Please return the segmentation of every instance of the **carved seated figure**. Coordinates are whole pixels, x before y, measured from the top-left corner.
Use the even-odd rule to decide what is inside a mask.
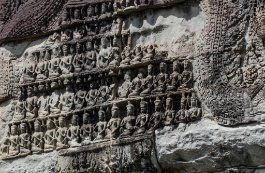
[[[111,112],[112,116],[107,125],[106,132],[107,133],[106,138],[117,138],[120,132],[120,125],[121,121],[120,114],[120,109],[115,103],[112,107]]]
[[[92,46],[92,42],[88,41],[86,45],[87,50],[84,63],[84,69],[88,71],[91,70],[95,67],[96,63],[96,52],[93,50]]]
[[[107,40],[106,38],[102,38],[101,43],[101,48],[97,58],[97,61],[98,65],[96,65],[100,68],[106,68],[108,66],[109,62],[109,58],[110,48],[107,47]]]
[[[82,140],[82,143],[87,144],[89,144],[93,139],[94,126],[92,122],[92,116],[90,112],[87,112],[83,114],[83,125],[81,127],[80,132],[80,136]]]
[[[103,107],[101,107],[98,113],[99,118],[99,122],[96,125],[94,131],[96,132],[96,136],[95,141],[100,140],[102,140],[105,136],[106,132],[107,122],[105,119],[105,113],[102,108]]]
[[[148,109],[148,103],[146,101],[142,100],[140,103],[140,113],[137,117],[136,122],[135,126],[136,124],[137,132],[136,130],[135,134],[141,134],[145,133],[145,132],[147,129],[148,122],[149,118]]]
[[[50,114],[49,103],[49,97],[42,97],[42,98],[40,97],[38,102],[39,108],[38,113],[39,117],[45,117],[49,115]]]
[[[93,6],[91,5],[89,5],[87,9],[87,17],[89,18],[94,16],[95,12],[95,10]]]
[[[121,61],[120,65],[123,66],[130,65],[130,63],[132,59],[132,54],[129,46],[126,46],[123,51],[121,55],[122,60]]]
[[[44,136],[45,147],[45,151],[48,151],[56,149],[56,145],[57,141],[56,136],[56,131],[55,129],[56,127],[54,123],[51,119],[48,119],[47,122],[47,130]]]
[[[162,110],[162,101],[160,100],[161,99],[157,97],[154,103],[155,103],[155,111],[152,115],[150,119],[149,124],[150,130],[154,130],[158,128],[161,124],[162,119],[163,115]]]
[[[94,106],[96,104],[97,100],[97,96],[99,95],[98,93],[99,91],[97,90],[95,85],[94,82],[91,82],[90,85],[90,89],[87,94],[86,97],[86,101],[88,106]]]
[[[192,84],[193,76],[192,72],[190,68],[190,62],[187,60],[185,60],[184,63],[184,71],[182,73],[182,77],[180,89],[181,87],[181,89],[193,87],[191,86]]]
[[[142,47],[140,46],[136,46],[134,50],[133,49],[133,53],[132,57],[133,57],[131,61],[130,62],[131,65],[140,63],[142,61],[143,55]]]
[[[19,144],[20,146],[20,154],[27,154],[31,153],[31,145],[30,136],[28,131],[28,127],[26,123],[21,123],[20,126]]]
[[[13,117],[13,121],[18,121],[24,119],[26,115],[25,107],[25,103],[23,101],[19,100],[18,100],[16,104]]]
[[[170,97],[169,96],[166,100],[166,110],[164,115],[163,120],[164,125],[172,125],[174,122],[176,112],[175,111],[173,108],[173,99]]]
[[[52,58],[49,63],[48,67],[49,75],[49,79],[51,79],[59,77],[61,74],[61,70],[59,66],[60,64],[61,59],[59,58],[60,56],[58,50],[58,48],[54,48],[53,51]]]
[[[35,82],[36,72],[35,74],[36,64],[34,63],[30,63],[26,65],[23,71],[23,73],[21,77],[20,83],[28,83]]]
[[[201,117],[202,116],[202,112],[201,108],[198,107],[198,99],[195,93],[192,93],[191,102],[191,108],[189,109],[187,113],[188,113],[188,116],[190,121],[194,121]]]
[[[40,106],[38,101],[38,97],[36,96],[35,96],[33,88],[30,86],[28,86],[27,91],[28,97],[25,102],[26,118],[28,119],[32,119],[38,117],[39,106]]]
[[[113,48],[112,46],[109,60],[109,66],[111,70],[110,74],[117,74],[118,72],[118,68],[120,64],[121,59],[120,56],[120,51],[119,44],[116,42],[118,42],[116,36],[113,41]]]
[[[180,111],[179,109],[175,116],[175,123],[184,122],[186,122],[187,121],[188,113],[186,109],[187,101],[187,100],[184,93],[183,92],[181,99],[181,104]]]
[[[173,64],[173,71],[169,78],[167,86],[167,91],[177,91],[177,90],[180,85],[180,84],[182,77],[180,73],[179,64],[179,62],[178,61],[174,61]]]
[[[68,140],[69,138],[69,145],[72,147],[80,146],[79,142],[78,144],[79,137],[80,139],[80,134],[79,119],[78,115],[74,114],[72,117],[72,121],[70,126],[67,132]]]
[[[97,99],[98,97],[97,101],[98,103],[102,103],[106,102],[109,98],[110,97],[109,92],[110,94],[109,88],[106,82],[106,81],[107,80],[102,78],[101,80],[101,84],[99,89]]]
[[[76,55],[75,55],[73,60],[74,72],[76,73],[80,73],[84,68],[85,60],[86,60],[85,56],[81,53],[81,46],[78,42],[76,48]]]
[[[154,45],[150,45],[146,48],[146,52],[145,50],[144,53],[143,57],[142,62],[144,62],[148,61],[153,60],[156,52],[156,49]]]
[[[68,54],[68,49],[67,45],[63,45],[63,58],[61,58],[60,67],[61,71],[63,76],[66,76],[72,73],[74,69],[73,64],[73,56]]]
[[[83,84],[79,84],[78,91],[76,92],[74,100],[75,110],[80,110],[85,106],[86,100],[85,100],[87,93],[84,89]]]
[[[69,139],[67,135],[68,130],[66,126],[65,116],[64,118],[64,116],[60,116],[59,119],[59,126],[57,130],[56,131],[57,147],[57,149],[61,149],[66,148],[68,147],[68,143]]]
[[[32,144],[32,152],[36,154],[39,153],[43,152],[44,150],[44,133],[41,128],[41,122],[38,120],[37,119],[34,123],[34,133],[32,135],[32,140],[31,138]]]
[[[155,89],[151,92],[154,93],[163,93],[165,91],[166,83],[168,78],[168,74],[166,72],[166,64],[162,62],[161,64],[160,62],[160,72],[157,76],[155,82],[154,87]]]
[[[41,81],[47,79],[49,74],[48,67],[49,62],[48,60],[50,59],[41,59],[39,63],[37,65],[35,70],[36,76],[36,81]],[[43,50],[41,57],[43,56],[46,57],[45,54],[45,53]],[[47,54],[49,54],[48,50],[46,53]]]
[[[131,97],[135,97],[140,96],[140,91],[141,93],[143,83],[144,81],[143,77],[143,73],[140,69],[139,72],[136,78],[133,79],[132,84],[130,88],[130,94],[127,96]]]
[[[61,111],[59,107],[60,100],[60,96],[58,95],[52,95],[52,96],[48,98],[48,108],[50,112],[50,114],[55,115],[60,113]]]
[[[147,69],[148,74],[146,78],[143,80],[142,87],[142,93],[141,91],[140,96],[145,96],[150,95],[152,90],[153,90],[154,80],[153,69],[153,65],[151,64],[149,65],[148,66],[148,71]]]
[[[121,135],[119,136],[129,136],[134,132],[135,128],[135,119],[136,121],[135,112],[135,106],[129,102],[128,101],[127,110],[127,115],[121,122],[120,126],[121,130]]]
[[[60,108],[62,114],[67,114],[73,110],[74,106],[74,93],[72,91],[72,87],[67,79],[66,80],[65,78],[64,83],[66,87],[66,91],[60,98],[59,108]]]
[[[129,94],[130,89],[132,85],[131,78],[131,73],[132,72],[128,71],[124,74],[124,82],[122,84],[118,89],[118,96],[121,98],[127,98]]]
[[[17,125],[13,124],[11,127],[11,134],[9,139],[10,139],[9,155],[14,156],[18,155],[20,152],[20,146],[19,142],[18,129]]]
[[[1,143],[1,156],[3,157],[7,157],[9,155],[9,151],[10,145],[11,144],[10,141],[10,136],[9,131],[7,134],[3,139]]]

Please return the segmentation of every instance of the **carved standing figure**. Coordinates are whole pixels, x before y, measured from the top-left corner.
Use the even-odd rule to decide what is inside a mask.
[[[28,126],[26,123],[21,123],[20,126],[19,144],[20,146],[20,154],[30,154],[31,152],[31,142]]]
[[[19,136],[18,135],[18,126],[15,124],[14,123],[11,127],[11,134],[9,139],[10,139],[9,155],[14,156],[18,155],[20,152]]]
[[[82,70],[84,69],[85,60],[86,60],[84,55],[83,54],[82,52],[81,54],[81,44],[79,43],[77,43],[76,48],[76,53],[73,60],[74,71],[75,73],[79,73],[83,71]]]
[[[92,42],[88,41],[86,45],[87,52],[86,52],[84,65],[84,69],[88,71],[93,69],[95,67],[96,63],[96,56],[97,56],[95,51],[94,51],[92,46]]]
[[[164,125],[172,125],[174,122],[176,112],[173,108],[173,101],[172,97],[168,97],[166,100],[166,110],[164,115],[163,120]]]
[[[72,73],[74,69],[73,64],[73,56],[69,54],[68,53],[68,47],[67,45],[63,45],[63,58],[61,58],[60,67],[63,77],[64,76],[68,75]]]

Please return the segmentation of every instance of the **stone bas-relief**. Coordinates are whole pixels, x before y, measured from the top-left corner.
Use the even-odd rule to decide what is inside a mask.
[[[1,63],[3,75],[0,80],[1,85],[0,106],[2,124],[0,128],[5,134],[1,135],[0,158],[4,162],[23,160],[27,158],[48,155],[52,153],[59,154],[53,166],[53,172],[93,172],[97,173],[140,172],[208,172],[236,172],[260,169],[265,163],[260,159],[250,161],[243,157],[244,168],[233,160],[230,165],[221,163],[214,167],[206,166],[212,159],[213,163],[227,160],[222,152],[214,150],[206,158],[209,162],[192,161],[192,158],[197,158],[204,154],[200,152],[190,153],[198,143],[202,144],[207,140],[203,132],[194,140],[191,127],[206,130],[205,122],[210,119],[210,124],[224,129],[223,138],[229,140],[231,128],[237,129],[242,124],[256,126],[263,121],[264,103],[263,84],[263,20],[264,2],[259,0],[249,1],[221,1],[212,2],[207,0],[195,1],[183,1],[179,0],[167,1],[158,0],[138,1],[99,1],[71,0],[36,4],[30,1],[7,1],[0,2],[0,20],[0,42],[5,42],[0,48]],[[28,41],[27,37],[34,41],[21,51],[16,50],[20,41]],[[29,14],[21,15],[24,9],[31,9]],[[237,148],[227,145],[227,151]],[[174,162],[164,160],[169,156]],[[41,40],[37,40],[42,36],[46,36]],[[167,135],[173,136],[172,141]],[[38,15],[31,17],[37,11]],[[240,147],[244,146],[241,141]],[[9,105],[8,109],[3,107]],[[170,144],[175,147],[171,149]],[[52,13],[47,14],[51,9]],[[29,27],[28,22],[32,23]]]

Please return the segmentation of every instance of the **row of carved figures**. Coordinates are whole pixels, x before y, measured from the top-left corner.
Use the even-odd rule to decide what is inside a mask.
[[[74,82],[68,79],[64,79],[63,84],[66,88],[66,92],[62,94],[58,93],[44,99],[38,98],[37,93],[48,91],[53,87],[46,87],[46,85],[42,83],[36,86],[25,86],[21,88],[21,96],[20,101],[17,102],[15,110],[15,118],[19,120],[28,117],[34,118],[39,115],[46,116],[52,114],[57,114],[63,112],[67,113],[68,112],[81,109],[85,107],[89,107],[106,103],[118,99],[144,97],[160,94],[192,89],[192,73],[188,68],[188,61],[183,63],[176,61],[173,64],[173,70],[169,75],[166,66],[168,64],[162,63],[159,66],[159,70],[154,73],[154,65],[150,64],[146,73],[143,68],[136,70],[134,76],[133,80],[131,70],[124,73],[124,80],[119,82],[114,76],[109,82],[108,78],[103,78],[91,81],[93,78],[89,80],[79,78]],[[50,85],[54,86],[56,81],[52,81]],[[180,71],[182,64],[184,70]],[[77,85],[72,85],[74,83]]]
[[[117,19],[117,20],[110,21],[106,21],[92,22],[78,26],[72,29],[66,29],[60,32],[55,32],[53,35],[49,36],[48,40],[45,42],[48,44],[55,43],[55,42],[59,43],[63,43],[73,41],[79,41],[85,39],[90,39],[96,37],[98,36],[96,35],[107,36],[119,35],[122,33],[124,35],[128,34],[127,29],[122,32],[121,31],[121,21]]]
[[[140,135],[156,129],[160,126],[177,124],[181,122],[187,122],[194,121],[200,118],[202,114],[198,104],[198,100],[194,92],[191,94],[187,94],[183,93],[180,99],[176,100],[176,97],[168,96],[165,101],[163,101],[158,97],[153,101],[151,100],[148,102],[144,100],[138,101],[135,103],[128,101],[127,105],[123,105],[113,104],[110,110],[100,107],[97,115],[95,115],[96,110],[79,114],[74,114],[70,117],[59,116],[58,118],[38,119],[34,120],[34,122],[26,121],[16,124],[10,124],[10,130],[6,138],[2,141],[1,150],[3,155],[7,155],[14,156],[20,154],[28,154],[32,152],[42,152],[46,150],[60,149],[70,147],[80,146],[81,143],[86,144],[90,143],[93,141],[100,141],[106,139],[122,137],[129,137],[132,135]],[[136,104],[140,106],[140,110],[138,110]],[[181,102],[179,107],[178,102]],[[165,102],[165,107],[163,102]]]
[[[166,63],[161,63],[159,66],[159,70],[154,74],[154,65],[148,65],[147,73],[145,76],[142,68],[138,70],[133,79],[132,76],[131,71],[127,71],[124,75],[124,80],[120,82],[115,78],[110,81],[106,78],[102,78],[98,80],[89,81],[88,83],[84,83],[84,79],[79,78],[74,82],[76,83],[75,88],[72,84],[72,80],[64,79],[63,83],[67,91],[60,95],[58,92],[56,95],[49,96],[45,99],[40,99],[36,94],[46,89],[41,83],[37,89],[37,87],[27,86],[21,88],[21,99],[17,102],[14,114],[14,120],[18,120],[26,118],[35,118],[39,116],[45,116],[63,113],[69,113],[69,112],[82,109],[86,107],[90,107],[103,104],[114,100],[126,98],[132,98],[143,97],[172,92],[176,92],[180,90],[189,90],[192,86],[192,72],[187,70],[188,62],[184,62],[184,70],[180,72],[180,68],[183,64],[176,60],[173,64],[173,70],[171,74],[167,73]]]
[[[98,3],[86,5],[87,6],[77,7],[69,7],[65,9],[63,16],[63,20],[64,22],[71,21],[82,20],[91,18],[95,19],[99,17],[99,18],[103,18],[106,16],[112,16],[112,14],[114,11],[114,7],[113,2],[101,2],[103,3]]]
[[[138,46],[132,50],[128,47],[125,47],[122,53],[119,47],[108,47],[104,43],[99,51],[92,48],[92,43],[88,41],[87,45],[87,49],[85,52],[81,49],[81,45],[77,43],[76,50],[70,49],[70,54],[68,45],[63,45],[62,50],[62,54],[59,53],[59,48],[54,48],[51,55],[49,51],[43,51],[39,53],[35,52],[32,56],[33,62],[28,64],[24,68],[23,73],[21,77],[20,83],[31,83],[37,81],[42,81],[48,79],[52,79],[60,77],[68,76],[74,73],[87,72],[93,70],[106,69],[106,68],[110,69],[111,73],[117,73],[120,67],[138,64],[145,62],[154,60],[154,57],[157,55],[156,46],[152,45],[146,46]]]

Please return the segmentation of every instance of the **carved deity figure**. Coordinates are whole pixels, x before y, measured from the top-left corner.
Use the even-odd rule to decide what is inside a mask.
[[[84,37],[85,32],[85,28],[83,27],[78,28],[78,27],[74,30],[73,35],[73,39],[78,41]],[[81,43],[76,43],[79,44]]]
[[[38,117],[38,113],[39,107],[40,106],[38,101],[38,97],[36,96],[35,96],[33,88],[30,85],[29,87],[28,85],[27,90],[28,97],[25,102],[26,118],[28,119],[32,119]]]
[[[124,74],[124,82],[122,84],[118,89],[118,96],[121,98],[127,98],[129,94],[130,89],[132,84],[131,79],[131,73],[132,72],[128,71]]]
[[[36,154],[39,153],[43,152],[44,148],[44,133],[41,128],[41,122],[38,120],[37,119],[34,123],[34,133],[32,135],[32,152]]]
[[[10,139],[10,134],[8,131],[7,135],[3,138],[1,145],[1,154],[3,157],[7,157],[9,154],[9,150],[11,142]]]
[[[192,84],[193,76],[192,72],[190,68],[190,62],[189,60],[185,60],[184,63],[184,71],[182,73],[181,85],[180,87],[181,89],[186,88],[190,88]]]
[[[97,67],[102,68],[106,68],[108,66],[109,62],[109,58],[110,50],[111,48],[107,46],[107,40],[106,38],[102,38],[101,41],[101,48],[97,58]]]
[[[25,65],[22,76],[21,77],[20,83],[28,83],[35,82],[36,72],[35,74],[36,64],[37,63],[33,62],[31,63],[27,63],[29,64]]]
[[[87,17],[89,18],[94,16],[95,12],[95,10],[92,5],[89,5],[87,9]]]
[[[141,62],[143,57],[143,53],[142,48],[139,44],[139,46],[137,46],[134,48],[132,57],[133,57],[131,61],[130,60],[130,64],[133,64],[131,65],[136,64],[137,64]]]
[[[74,72],[76,73],[80,73],[84,68],[85,60],[86,60],[85,56],[81,53],[81,45],[78,43],[77,42],[76,49],[76,53],[73,60]]]
[[[88,106],[94,106],[96,104],[97,100],[98,92],[99,92],[94,83],[95,82],[91,82],[90,84],[90,88],[86,96],[86,101]]]
[[[56,78],[60,76],[61,72],[61,70],[59,66],[60,64],[61,58],[60,60],[60,55],[58,49],[59,48],[55,48],[52,50],[52,54],[51,59],[48,66],[49,76],[50,79]]]
[[[69,141],[69,145],[72,147],[81,145],[77,143],[79,142],[78,141],[80,137],[80,130],[79,123],[79,119],[78,115],[74,114],[72,117],[71,125],[70,126],[67,132],[67,134]]]
[[[75,111],[76,110],[80,110],[85,106],[86,100],[85,100],[87,92],[84,90],[84,87],[82,83],[80,84],[79,85],[78,90],[75,95],[74,100]]]
[[[49,101],[49,97],[40,97],[39,100],[39,104],[38,102],[39,108],[39,109],[38,113],[39,117],[45,117],[49,115],[50,113]]]
[[[93,139],[94,126],[92,122],[92,116],[90,112],[87,112],[83,114],[83,125],[81,127],[80,132],[80,136],[82,140],[82,143],[86,144],[90,143]]]
[[[169,78],[167,86],[167,90],[170,91],[177,91],[177,90],[180,85],[180,84],[182,77],[180,73],[180,66],[179,61],[174,61],[173,64],[173,71]]]
[[[56,145],[57,141],[56,136],[56,131],[55,129],[56,127],[53,121],[54,120],[48,119],[47,122],[47,130],[44,136],[45,147],[44,145],[45,152],[46,151],[48,151],[56,149]]]
[[[122,119],[124,120],[122,120],[120,125],[121,129],[121,136],[129,136],[134,132],[135,128],[135,123],[136,119],[135,114],[135,107],[132,103],[128,102],[127,107],[127,116]]]
[[[71,31],[67,30],[66,31],[62,31],[61,34],[61,42],[66,42],[71,40],[71,36],[70,35]]]
[[[60,100],[59,107],[61,111],[61,113],[66,114],[72,111],[74,107],[74,94],[72,90],[72,86],[71,85],[67,79],[66,80],[65,78],[64,83],[66,87],[66,91],[62,96],[61,94]]]
[[[40,56],[41,58],[35,69],[36,77],[36,81],[41,81],[47,79],[49,74],[48,67],[50,58],[49,60],[49,58],[50,56],[46,54],[50,54],[48,50],[45,52],[46,51],[41,51],[41,55]]]
[[[94,51],[92,46],[92,42],[88,41],[86,45],[87,52],[86,52],[84,64],[84,69],[88,71],[91,70],[95,67],[96,63],[96,56],[97,56],[95,51]]]
[[[187,120],[187,117],[188,113],[186,109],[187,105],[187,99],[185,95],[185,93],[182,93],[181,101],[181,105],[180,110],[179,109],[175,116],[175,123],[184,122],[188,121]]]
[[[25,102],[22,101],[22,94],[21,89],[18,90],[19,100],[18,98],[17,102],[15,106],[15,109],[13,117],[13,121],[18,121],[24,119],[26,117]]]
[[[74,20],[80,20],[81,18],[81,13],[79,8],[76,8],[74,11]]]
[[[154,102],[155,106],[155,111],[152,115],[150,119],[149,124],[150,130],[154,130],[160,126],[162,121],[163,114],[162,109],[162,102],[158,96]]]
[[[64,116],[60,116],[59,119],[59,126],[57,130],[56,131],[57,147],[57,149],[67,148],[68,147],[68,143],[69,139],[67,135],[68,130],[66,126],[66,121]]]
[[[111,70],[111,73],[109,74],[117,74],[118,72],[118,68],[120,64],[121,59],[120,54],[120,49],[118,41],[116,37],[114,37],[113,42],[113,48],[112,46],[109,58],[109,66]]]
[[[109,92],[110,94],[109,88],[107,84],[106,79],[101,78],[103,79],[101,79],[101,84],[99,89],[97,99],[98,97],[97,101],[98,103],[102,103],[106,102],[109,98],[110,97]]]
[[[105,137],[107,125],[107,121],[105,119],[105,113],[102,108],[103,107],[101,107],[98,113],[99,118],[99,122],[96,125],[94,129],[95,133],[96,131],[96,136],[95,140],[101,140]]]
[[[106,134],[107,132],[106,138],[117,138],[120,132],[120,125],[121,121],[120,114],[120,109],[115,103],[112,107],[111,112],[112,116],[107,125]]]
[[[53,95],[49,97],[48,100],[48,109],[50,113],[51,114],[55,115],[60,113],[61,111],[59,107],[60,100],[60,96],[58,95]]]
[[[168,97],[166,100],[166,110],[164,115],[163,120],[164,125],[172,125],[174,122],[176,112],[173,108],[173,101],[172,97]]]
[[[67,45],[63,45],[63,58],[61,58],[60,67],[63,77],[64,76],[68,75],[72,73],[74,69],[73,64],[73,56],[68,54],[68,47]]]
[[[9,139],[10,139],[9,155],[14,156],[18,155],[20,152],[20,146],[18,132],[18,126],[15,124],[14,123],[11,127],[11,134]]]
[[[142,86],[144,82],[144,78],[142,70],[139,70],[137,77],[134,78],[132,82],[132,84],[130,88],[130,94],[127,96],[131,97],[135,97],[140,96],[140,93],[142,89]]]
[[[31,151],[31,141],[29,133],[28,125],[25,123],[21,123],[20,126],[19,144],[20,146],[20,154],[29,154]]]
[[[153,60],[156,52],[156,47],[154,45],[150,44],[151,45],[148,45],[146,49],[143,53],[145,53],[143,55],[142,62],[144,62],[148,61]]]
[[[196,120],[202,116],[202,112],[201,108],[198,107],[198,99],[195,93],[193,91],[191,98],[191,107],[188,111],[187,113],[188,113],[189,120],[192,121]]]
[[[148,64],[148,68],[147,73],[148,73],[147,77],[143,80],[142,89],[142,93],[141,91],[140,96],[145,96],[150,95],[152,90],[153,90],[154,86],[154,79],[153,70],[153,66],[151,63],[149,66]]]
[[[136,130],[135,134],[142,134],[146,132],[149,119],[148,108],[148,103],[146,101],[142,100],[140,103],[140,113],[137,117],[136,122],[135,126],[136,124],[137,132]]]
[[[120,65],[122,66],[129,65],[132,59],[132,54],[131,50],[129,46],[126,46],[121,54],[121,58],[122,58]]]
[[[161,64],[160,62],[160,72],[157,76],[155,81],[154,82],[154,91],[153,89],[152,93],[162,93],[164,92],[166,87],[166,83],[168,79],[167,68],[166,64],[162,62]]]

